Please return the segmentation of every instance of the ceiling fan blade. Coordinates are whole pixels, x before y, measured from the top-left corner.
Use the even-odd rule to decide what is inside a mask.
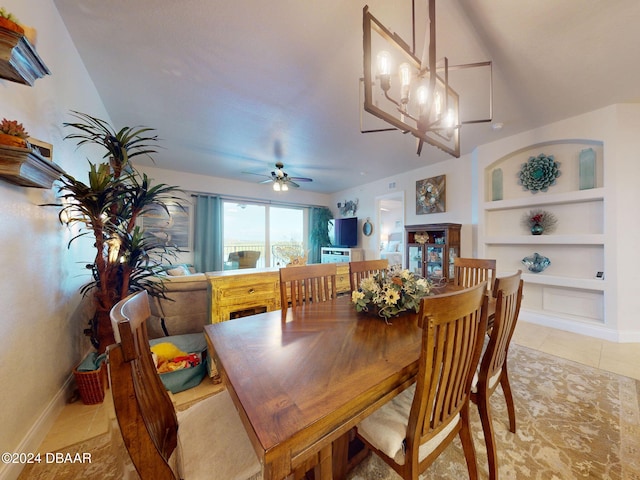
[[[286,183],[291,186],[295,188],[299,188],[299,185],[295,182],[290,179],[286,182]]]
[[[300,182],[312,182],[313,180],[313,179],[305,177],[288,177],[291,179]]]
[[[264,184],[272,183],[274,181],[271,179],[267,179],[259,182],[257,183]]]

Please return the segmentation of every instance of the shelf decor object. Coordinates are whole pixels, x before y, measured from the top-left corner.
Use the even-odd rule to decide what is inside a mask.
[[[522,220],[522,225],[534,235],[540,235],[544,233],[550,233],[555,230],[557,223],[557,219],[553,213],[539,209],[534,209],[523,215]]]
[[[588,148],[581,151],[579,155],[579,190],[591,189],[595,187],[596,152],[593,148]]]
[[[491,177],[492,185],[492,201],[497,201],[503,199],[503,173],[501,168],[497,168],[492,171]]]
[[[32,86],[36,80],[45,76],[51,73],[37,53],[35,49],[28,39],[21,27],[17,28],[9,28],[10,23],[5,22],[0,25],[0,77],[15,82],[27,85]]]
[[[550,259],[544,256],[537,253],[532,254],[534,255],[528,256],[522,259],[522,263],[526,266],[529,271],[535,273],[539,273],[543,271],[551,264]]]
[[[422,214],[439,213],[447,211],[445,202],[446,196],[446,175],[442,175],[422,180],[416,181],[416,214]]]
[[[536,157],[530,157],[527,163],[523,164],[519,174],[519,182],[525,190],[528,190],[535,194],[539,191],[546,192],[551,185],[555,184],[556,178],[560,176],[560,171],[559,169],[560,163],[555,161],[553,155],[540,154]]]
[[[0,178],[14,184],[27,187],[46,188],[51,188],[54,181],[63,176],[64,170],[54,163],[42,156],[37,149],[15,147],[3,145],[0,145]]]

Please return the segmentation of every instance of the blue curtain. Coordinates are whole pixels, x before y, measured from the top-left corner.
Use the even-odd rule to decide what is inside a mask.
[[[204,195],[196,195],[194,266],[197,272],[206,272],[223,270],[223,241],[222,234],[223,230],[222,225],[222,201],[219,197]]]
[[[321,263],[321,247],[330,245],[330,241],[328,231],[328,223],[333,217],[331,211],[326,207],[311,207],[309,214],[309,252],[307,260],[307,263]]]

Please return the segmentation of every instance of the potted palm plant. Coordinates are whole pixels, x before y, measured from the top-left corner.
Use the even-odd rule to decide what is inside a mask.
[[[153,129],[145,127],[126,127],[116,130],[106,122],[90,115],[73,111],[74,122],[65,123],[64,127],[74,130],[64,138],[77,141],[78,146],[97,145],[105,151],[102,162],[96,163],[89,161],[88,184],[65,173],[59,181],[60,221],[65,224],[75,224],[79,226],[78,232],[69,243],[88,236],[94,241],[95,257],[87,266],[91,273],[91,280],[81,288],[82,295],[92,295],[95,306],[95,313],[84,333],[90,336],[93,345],[100,354],[114,341],[109,315],[111,308],[130,293],[144,289],[155,295],[164,295],[164,285],[155,278],[164,263],[174,257],[179,250],[144,233],[139,221],[140,216],[151,210],[160,208],[169,214],[168,205],[181,205],[182,193],[177,187],[164,184],[153,185],[147,175],[138,173],[131,163],[131,158],[156,152],[158,138]]]

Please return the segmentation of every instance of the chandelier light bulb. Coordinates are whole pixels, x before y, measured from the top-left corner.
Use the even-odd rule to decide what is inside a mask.
[[[378,74],[381,75],[390,75],[391,71],[391,55],[386,51],[384,50],[379,52],[377,56],[377,60]]]
[[[421,107],[425,107],[427,103],[429,95],[429,91],[427,86],[423,85],[418,88],[417,93],[417,97],[418,103]]]
[[[273,190],[276,191],[280,191],[281,189],[280,183],[278,182],[274,182],[273,185]]]
[[[434,98],[434,103],[436,118],[440,117],[442,113],[442,98],[440,92],[436,92]]]
[[[455,115],[454,110],[450,108],[448,110],[445,123],[448,128],[453,128],[455,125]]]
[[[284,191],[288,191],[288,189],[289,189],[287,184],[286,183],[282,185],[281,190]]]
[[[411,79],[411,69],[409,64],[405,62],[400,65],[399,69],[401,88],[401,102],[407,104],[409,99],[409,90]]]

